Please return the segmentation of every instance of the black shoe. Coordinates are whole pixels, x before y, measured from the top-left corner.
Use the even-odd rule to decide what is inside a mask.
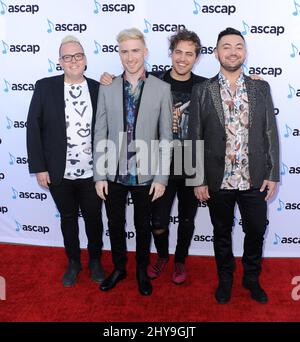
[[[105,278],[105,275],[104,270],[99,260],[97,259],[90,259],[89,263],[90,275],[91,279],[96,282],[99,283],[103,282]]]
[[[243,284],[243,287],[249,290],[251,294],[251,298],[261,303],[267,303],[268,301],[268,297],[266,293],[260,285],[258,280],[249,280],[243,279],[242,286]]]
[[[232,282],[233,284],[232,279],[225,280],[223,279],[219,279],[219,283],[217,288],[215,292],[215,298],[219,304],[225,304],[229,302],[231,298]]]
[[[115,287],[118,282],[126,278],[127,276],[127,274],[125,270],[122,270],[114,269],[112,273],[102,282],[99,288],[103,291],[107,291]]]
[[[72,286],[77,282],[77,279],[78,275],[82,268],[80,262],[74,260],[70,260],[66,271],[63,276],[62,281],[63,286],[67,287]]]
[[[137,277],[138,288],[141,295],[148,296],[152,294],[152,285],[150,280],[148,276],[147,275],[146,269],[137,269],[136,277]]]

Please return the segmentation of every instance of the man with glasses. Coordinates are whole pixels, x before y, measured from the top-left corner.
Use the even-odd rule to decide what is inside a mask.
[[[68,36],[63,39],[59,49],[59,62],[64,71],[63,75],[46,78],[37,81],[29,110],[27,122],[27,144],[29,168],[30,173],[35,173],[39,185],[49,189],[60,214],[62,231],[65,249],[69,263],[62,280],[63,286],[71,286],[75,284],[81,268],[78,218],[80,209],[84,220],[88,243],[89,265],[92,281],[101,282],[104,278],[104,272],[100,262],[103,227],[101,213],[101,200],[96,194],[93,176],[92,142],[99,87],[99,83],[84,76],[84,72],[86,65],[86,58],[83,48],[78,39],[72,36]]]

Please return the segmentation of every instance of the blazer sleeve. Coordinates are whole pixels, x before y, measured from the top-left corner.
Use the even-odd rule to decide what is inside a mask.
[[[43,110],[42,97],[42,89],[41,82],[37,80],[29,108],[27,120],[27,132],[26,130],[27,148],[29,171],[31,173],[35,173],[47,171],[43,148],[42,133]]]
[[[96,119],[94,131],[94,137],[93,160],[94,181],[98,181],[105,180],[107,179],[106,173],[107,175],[106,168],[106,160],[107,136],[108,132],[107,113],[105,101],[105,97],[104,90],[105,86],[100,86],[97,106]]]
[[[265,135],[266,133],[267,149],[267,155],[268,169],[266,179],[275,182],[279,182],[280,178],[279,171],[279,143],[278,132],[275,115],[274,114],[274,107],[271,95],[270,87],[268,83],[264,82],[265,86],[266,106],[266,130]]]

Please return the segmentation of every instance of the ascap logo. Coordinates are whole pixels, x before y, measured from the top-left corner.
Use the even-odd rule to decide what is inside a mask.
[[[286,164],[282,162],[281,165],[281,175],[285,175],[288,174],[292,175],[296,175],[300,174],[300,166],[290,166],[290,167],[286,165]]]
[[[300,97],[300,89],[297,89],[293,87],[293,86],[289,84],[288,87],[288,93],[287,97],[290,99],[292,99],[294,96],[299,97]]]
[[[34,14],[38,12],[39,11],[39,7],[37,4],[29,5],[6,5],[6,3],[5,2],[1,0],[0,3],[0,13],[3,15],[7,12],[11,14],[18,13],[23,13],[28,14],[26,13]]]
[[[213,54],[214,51],[214,47],[210,46],[206,47],[207,46],[202,46],[200,52],[200,54],[204,55],[207,54]]]
[[[114,4],[109,4],[103,3],[105,4],[99,4],[101,3],[95,0],[94,1],[94,6],[95,4],[94,13],[97,14],[101,12],[107,13],[108,12],[124,12],[128,14],[129,14],[135,10],[135,5],[133,4],[118,4],[120,3]]]
[[[4,92],[15,91],[33,91],[34,89],[34,84],[28,83],[11,83],[5,79],[4,80],[4,86],[3,90]]]
[[[194,7],[193,14],[197,15],[197,14],[201,13],[206,14],[225,14],[230,15],[236,12],[236,7],[233,5],[200,5],[200,1],[193,0]]]
[[[6,214],[8,212],[8,208],[5,206],[0,206],[0,213],[2,214]]]
[[[171,32],[177,32],[177,31],[185,28],[185,25],[183,24],[152,24],[146,19],[144,19],[145,29],[144,28],[144,33],[149,33],[150,31],[155,32],[164,32],[162,31]]]
[[[233,227],[237,224],[241,226],[243,225],[242,219],[240,217],[239,221],[236,217],[234,217],[232,225]],[[267,219],[265,224],[266,224],[267,227],[269,224],[269,220]]]
[[[22,230],[26,232],[41,233],[46,234],[50,232],[50,228],[47,226],[36,225],[28,224],[22,224],[19,222],[15,220],[16,226],[16,231],[19,232]]]
[[[251,26],[244,21],[242,22],[243,26],[243,31],[240,32],[244,35],[245,35],[249,33],[254,34],[274,34],[278,36],[284,33],[285,32],[285,28],[282,26],[255,26],[253,25]]]
[[[279,206],[277,207],[277,211],[290,210],[300,210],[300,203],[292,202],[293,203],[289,202],[284,202],[280,199],[278,200]]]
[[[63,69],[59,63],[56,63],[56,64],[51,60],[48,57],[48,72],[51,73],[55,70],[58,71],[62,71]]]
[[[118,45],[108,44],[101,44],[94,40],[95,47],[94,54],[107,53],[118,53],[119,49],[118,50]]]
[[[41,202],[47,199],[47,194],[45,193],[40,193],[28,192],[18,191],[14,188],[12,186],[12,198],[15,199],[19,198],[22,199],[27,199],[40,200]]]
[[[296,56],[300,56],[300,52],[299,49],[295,44],[291,43],[291,46],[292,50],[290,54],[291,59],[292,58],[295,58]]]
[[[197,242],[213,242],[214,240],[214,236],[210,235],[194,235],[193,240]]]
[[[12,155],[9,151],[9,164],[12,165],[18,164],[19,165],[24,165],[28,163],[28,161],[27,157],[21,157]]]
[[[51,20],[47,19],[48,28],[46,32],[51,33],[55,31],[59,32],[63,31],[77,32],[81,33],[87,30],[87,25],[82,23],[78,24],[76,23],[72,24],[74,23],[53,23]]]
[[[36,44],[27,44],[29,45],[23,44],[9,44],[2,40],[2,54],[15,53],[30,53],[34,54],[39,52],[40,50],[40,46]]]
[[[275,232],[274,236],[273,245],[284,244],[300,244],[300,237],[281,237],[277,234]]]
[[[10,118],[6,116],[6,127],[7,129],[18,128],[26,128],[27,126],[27,122],[25,121],[20,121],[14,120],[14,121],[10,119]]]
[[[294,137],[299,137],[300,135],[300,129],[294,128],[292,128],[286,124],[285,127],[284,136],[285,138]]]
[[[282,68],[278,67],[249,67],[248,70],[249,74],[266,75],[272,76],[276,77],[281,75],[282,73]]]
[[[158,65],[154,64],[151,66],[149,66],[151,67],[146,69],[149,70],[149,68],[151,72],[167,71],[168,70],[171,68],[171,65],[160,65],[162,64]]]
[[[125,235],[128,240],[136,238],[135,237],[135,232],[133,231],[125,231]],[[106,230],[105,233],[106,236],[109,236],[109,230]]]

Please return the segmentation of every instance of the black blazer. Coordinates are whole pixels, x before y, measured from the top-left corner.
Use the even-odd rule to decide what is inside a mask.
[[[224,174],[225,162],[226,138],[224,115],[219,85],[218,76],[198,84],[193,87],[190,110],[189,135],[191,140],[196,141],[197,139],[204,140],[204,185],[208,185],[209,190],[214,191],[218,191],[221,186]],[[279,146],[278,135],[273,103],[271,97],[269,84],[265,81],[257,80],[253,80],[244,74],[245,83],[247,90],[249,105],[249,169],[252,186],[256,188],[260,188],[264,179],[279,182]]]
[[[29,172],[34,173],[48,171],[50,178],[52,184],[59,184],[64,176],[66,161],[67,142],[66,131],[65,113],[64,92],[64,75],[40,79],[36,83],[34,92],[30,104],[27,121],[27,145]],[[86,78],[88,85],[93,110],[92,129],[92,140],[94,135],[95,113],[96,115],[98,93],[99,89],[99,83],[93,79]]]

